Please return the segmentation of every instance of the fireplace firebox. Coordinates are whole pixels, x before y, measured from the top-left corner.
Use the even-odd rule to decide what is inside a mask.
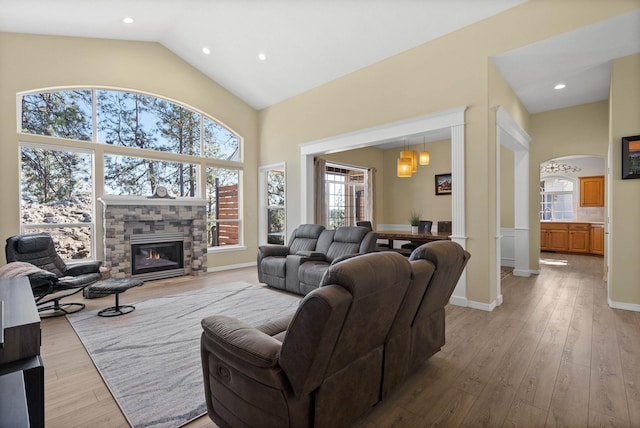
[[[132,277],[147,280],[157,279],[184,275],[184,236],[180,233],[156,233],[148,234],[132,235],[130,240],[131,248],[131,259]]]

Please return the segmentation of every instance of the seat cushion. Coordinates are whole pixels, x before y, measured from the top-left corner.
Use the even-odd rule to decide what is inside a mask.
[[[314,287],[312,288],[317,288],[321,282],[323,276],[325,272],[326,272],[330,265],[329,263],[321,261],[309,261],[302,264],[299,269],[298,274],[298,278],[301,284],[305,284]]]

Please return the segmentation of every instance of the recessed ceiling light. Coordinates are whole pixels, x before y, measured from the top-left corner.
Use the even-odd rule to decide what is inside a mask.
[[[203,53],[207,55],[210,55],[211,51],[208,47],[203,47],[202,50]]]
[[[566,86],[566,84],[562,83],[558,83],[560,84],[556,84],[554,87],[555,90],[560,90],[565,88]]]
[[[126,24],[132,24],[134,21],[134,19],[130,17],[126,16],[128,17],[124,17],[122,21]]]
[[[262,52],[257,55],[258,59],[262,61],[266,61],[268,57],[267,56],[265,53]]]

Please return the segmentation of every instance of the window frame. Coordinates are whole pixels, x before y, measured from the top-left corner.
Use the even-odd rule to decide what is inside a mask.
[[[206,172],[207,167],[235,169],[239,175],[238,183],[239,189],[238,193],[239,217],[237,221],[239,225],[239,244],[220,247],[208,247],[207,252],[214,252],[247,249],[244,244],[243,209],[243,196],[244,146],[244,138],[231,127],[220,120],[201,110],[183,102],[148,92],[127,88],[104,86],[85,86],[79,85],[36,89],[22,92],[16,94],[16,130],[20,144],[37,145],[46,149],[54,147],[93,152],[93,207],[92,218],[93,222],[92,255],[97,258],[96,248],[101,248],[104,237],[96,231],[103,214],[96,211],[96,201],[105,196],[104,175],[105,156],[110,155],[142,158],[152,160],[174,162],[186,164],[195,164],[199,170],[196,176],[196,199],[206,200]],[[112,145],[98,141],[98,118],[97,93],[101,90],[128,92],[158,98],[194,112],[200,115],[200,156],[138,148]],[[92,93],[91,139],[87,141],[25,132],[22,131],[22,98],[33,94],[66,91],[79,91],[88,90]],[[206,119],[212,121],[237,137],[238,147],[233,160],[203,157],[206,152],[203,129]],[[132,199],[145,199],[146,195],[134,195]],[[188,195],[179,199],[189,199]]]
[[[96,163],[95,154],[93,150],[82,148],[77,148],[70,146],[37,143],[19,140],[19,149],[21,154],[23,148],[76,153],[85,154],[91,156],[91,178],[92,182],[91,187],[92,191],[91,202],[91,223],[82,222],[74,223],[23,223],[23,210],[22,203],[19,204],[20,223],[19,228],[21,235],[35,230],[65,228],[83,228],[88,227],[90,230],[91,258],[75,260],[71,259],[65,260],[66,263],[71,264],[75,262],[82,262],[86,260],[95,260],[97,248],[96,241],[96,229],[97,225],[96,218],[96,205],[95,188],[96,176],[95,167]],[[20,156],[19,164],[20,186],[22,186],[22,156]],[[22,188],[20,193],[22,201]]]
[[[555,175],[551,175],[549,176],[541,177],[540,182],[548,180],[564,180],[572,183],[572,190],[568,191],[542,191],[542,187],[540,184],[540,195],[539,218],[540,221],[549,222],[574,221],[577,215],[578,180],[572,177]],[[552,196],[565,195],[571,195],[571,209],[572,219],[559,219],[554,215],[555,211],[553,202],[551,202],[550,219],[544,219],[543,197],[546,195]]]
[[[287,203],[288,199],[287,194],[287,173],[286,162],[263,166],[259,168],[259,209],[258,228],[259,232],[258,239],[258,245],[266,245],[268,242],[268,226],[269,222],[268,217],[269,209],[274,208],[280,208],[284,209],[284,227],[283,234],[284,244],[286,244],[288,236],[287,231]],[[268,205],[268,176],[269,172],[275,170],[282,170],[284,175],[284,203],[282,206]]]

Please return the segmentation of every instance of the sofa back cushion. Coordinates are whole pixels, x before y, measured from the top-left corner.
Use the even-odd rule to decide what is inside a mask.
[[[332,262],[339,257],[350,254],[356,254],[360,253],[362,241],[369,232],[365,227],[338,227],[335,231],[332,242],[326,252],[326,258],[328,262]]]
[[[289,254],[294,254],[299,251],[312,251],[316,249],[317,242],[320,235],[325,230],[324,226],[316,224],[302,224],[295,229],[292,234],[289,241]]]

